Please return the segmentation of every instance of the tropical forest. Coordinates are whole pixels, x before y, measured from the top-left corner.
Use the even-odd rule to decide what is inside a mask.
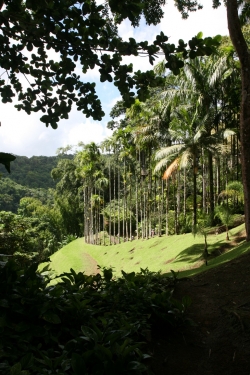
[[[100,142],[69,144],[56,149],[56,156],[22,156],[0,151],[0,374],[7,375],[131,375],[135,374],[162,375],[248,375],[250,371],[250,181],[249,173],[250,111],[249,86],[250,7],[248,1],[226,1],[229,36],[204,37],[201,31],[187,43],[170,44],[162,31],[153,43],[121,40],[117,26],[127,18],[133,27],[138,27],[142,17],[148,25],[157,25],[163,17],[164,0],[128,1],[121,3],[113,1],[73,0],[42,1],[0,0],[0,92],[2,103],[10,103],[15,95],[19,98],[16,108],[27,113],[41,112],[40,121],[56,130],[60,119],[67,119],[74,106],[87,117],[100,121],[104,115],[94,84],[83,80],[77,72],[79,63],[83,74],[98,66],[100,82],[113,82],[122,95],[112,107],[107,125],[111,135]],[[153,70],[133,72],[132,65],[123,64],[123,56],[146,56]],[[203,6],[195,1],[176,0],[176,5],[183,18]],[[48,57],[50,48],[57,55],[53,61]],[[213,8],[224,6],[217,1],[210,1]],[[21,82],[20,74],[29,82],[28,88]]]

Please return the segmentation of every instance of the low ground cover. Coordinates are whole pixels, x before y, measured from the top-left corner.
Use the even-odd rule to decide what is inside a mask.
[[[33,265],[24,271],[15,263],[10,261],[5,263],[1,261],[0,268],[0,371],[2,375],[38,375],[47,374],[70,375],[121,375],[151,373],[147,361],[150,357],[146,343],[150,340],[152,327],[157,324],[174,329],[185,324],[185,311],[191,302],[188,298],[174,299],[172,295],[176,281],[174,273],[171,277],[163,277],[158,273],[152,273],[147,270],[142,270],[139,274],[123,272],[122,278],[113,279],[112,269],[103,269],[103,275],[88,276],[73,270],[60,276],[60,281],[54,285],[49,284],[50,280],[46,278],[46,272],[41,276],[37,271],[37,265]]]

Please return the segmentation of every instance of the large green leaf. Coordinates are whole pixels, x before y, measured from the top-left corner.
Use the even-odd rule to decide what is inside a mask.
[[[61,320],[58,315],[50,311],[48,311],[43,315],[43,319],[53,324],[57,324],[61,323]]]

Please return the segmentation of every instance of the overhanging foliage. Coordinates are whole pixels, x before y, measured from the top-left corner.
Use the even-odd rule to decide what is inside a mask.
[[[95,1],[57,0],[42,1],[36,2],[28,0],[6,0],[0,13],[0,66],[3,70],[0,81],[0,92],[3,103],[11,102],[16,94],[20,103],[16,105],[18,110],[24,110],[28,113],[42,111],[41,121],[55,128],[60,119],[67,118],[73,104],[88,117],[99,120],[104,116],[100,101],[96,95],[95,83],[86,82],[78,73],[80,69],[84,75],[89,69],[98,68],[101,82],[113,81],[120,91],[126,106],[133,104],[135,94],[143,101],[148,95],[148,86],[158,86],[162,81],[161,77],[156,77],[153,71],[143,73],[139,71],[132,75],[133,70],[132,65],[122,64],[122,56],[131,55],[147,54],[152,65],[157,54],[162,53],[167,60],[166,67],[177,74],[183,65],[183,59],[212,53],[214,47],[218,46],[220,37],[202,39],[201,34],[189,41],[189,46],[180,40],[178,46],[167,43],[168,37],[161,32],[151,46],[147,41],[137,43],[132,37],[128,42],[124,42],[117,33],[117,26],[123,19],[128,18],[134,26],[138,24],[141,15],[144,14],[148,23],[158,23],[163,15],[161,8],[164,0],[152,1],[128,1],[124,2],[110,1],[102,5],[97,5]],[[27,80],[27,89],[22,81],[22,76]]]

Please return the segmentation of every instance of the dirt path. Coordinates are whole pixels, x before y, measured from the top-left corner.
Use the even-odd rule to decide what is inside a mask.
[[[95,274],[100,273],[98,266],[97,268],[97,263],[95,259],[91,257],[88,253],[83,253],[82,256],[83,263],[83,267],[85,274],[90,275],[91,275]]]

